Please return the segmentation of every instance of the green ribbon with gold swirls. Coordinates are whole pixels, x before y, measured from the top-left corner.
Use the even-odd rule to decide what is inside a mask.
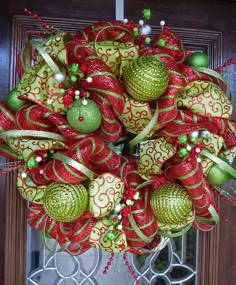
[[[156,104],[156,109],[154,114],[152,118],[146,127],[135,137],[128,143],[130,149],[141,142],[152,129],[155,125],[158,118],[159,113],[158,108],[158,104]]]

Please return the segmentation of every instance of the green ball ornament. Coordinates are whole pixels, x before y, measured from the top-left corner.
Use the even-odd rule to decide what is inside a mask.
[[[166,224],[177,224],[185,221],[189,216],[192,210],[192,201],[190,197],[183,186],[176,184],[172,183],[168,183],[161,186],[153,192],[151,193],[151,197],[150,202],[153,213],[159,222]]]
[[[148,56],[142,56],[133,60],[126,68],[124,74],[124,81],[126,85],[127,90],[131,97],[139,101],[150,101],[154,100],[158,98],[163,94],[167,87],[169,79],[168,72],[164,64],[160,61],[154,57]]]
[[[161,47],[165,47],[166,45],[166,40],[162,38],[161,37],[158,41],[158,45]]]
[[[208,68],[209,66],[209,60],[208,55],[202,52],[194,52],[188,57],[185,63],[186,65],[194,67],[203,67]]]
[[[219,167],[219,165],[215,163],[213,166],[211,166],[207,174],[207,179],[210,185],[215,186],[222,185],[228,181],[231,177],[231,175],[227,172],[223,170],[223,169]]]
[[[151,38],[150,37],[146,37],[144,41],[145,44],[149,45],[151,42]]]
[[[112,241],[113,239],[114,241],[115,237],[114,233],[110,232],[108,232],[106,236],[108,240]]]
[[[102,115],[100,110],[97,104],[93,101],[89,99],[80,99],[75,101],[70,109],[68,109],[67,114],[67,119],[70,126],[74,129],[80,132],[85,134],[94,132],[95,131],[100,127],[102,120]]]
[[[16,111],[21,108],[21,107],[27,103],[27,101],[23,100],[18,98],[18,94],[17,89],[13,89],[7,94],[6,101],[7,105],[12,111]]]
[[[180,157],[183,157],[187,156],[189,152],[188,151],[186,148],[181,148],[178,153]]]
[[[51,217],[57,221],[62,222],[70,222],[75,220],[79,218],[85,211],[87,207],[88,203],[88,193],[86,188],[81,184],[63,184],[54,182],[47,186],[43,199],[43,205],[46,213]]]
[[[185,144],[187,142],[188,138],[186,135],[182,135],[179,137],[179,141],[181,144]]]

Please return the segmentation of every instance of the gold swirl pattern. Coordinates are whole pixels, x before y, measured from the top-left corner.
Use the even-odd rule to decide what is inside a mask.
[[[151,106],[147,103],[138,101],[131,98],[127,95],[126,94],[125,100],[125,104],[123,112],[120,117],[120,119],[124,125],[127,131],[134,134],[138,134],[144,129],[145,129],[151,120],[153,116],[153,112],[150,107]],[[148,135],[147,133],[147,137],[149,137],[159,129],[160,129],[160,126],[157,122]]]
[[[65,114],[67,109],[63,103],[63,99],[64,95],[60,91],[59,84],[54,75],[53,71],[49,68],[47,64],[42,64],[42,61],[38,65],[34,66],[27,71],[22,77],[17,87],[18,97],[24,99],[32,101],[40,105],[60,114]],[[61,68],[62,73],[65,71]]]
[[[123,196],[124,190],[124,184],[121,179],[109,173],[104,174],[99,176],[90,183],[89,188],[89,209],[95,218],[102,217],[110,213],[114,208],[116,204],[118,204]]]
[[[65,45],[66,43],[72,40],[72,35],[71,35],[67,33],[58,33],[56,37],[50,37],[44,44],[46,50],[48,54],[54,58],[56,58],[62,63],[66,65],[68,64],[67,50],[66,51]]]
[[[21,172],[18,172],[17,181],[17,187],[20,193],[23,198],[29,200],[27,201],[33,202],[38,204],[42,204],[43,202],[43,197],[45,192],[46,186],[39,186],[33,183],[29,176],[25,177],[27,178],[22,178]]]
[[[126,42],[124,43],[108,40],[104,41],[98,42],[95,43],[97,44],[91,43],[87,45],[93,48],[99,58],[103,60],[111,69],[116,76],[122,76],[124,72],[126,66],[128,66],[130,62],[134,59],[138,57],[138,51],[135,45],[131,42]]]
[[[224,118],[230,118],[232,114],[232,104],[220,87],[215,84],[211,82],[203,81],[199,80],[190,83],[182,90],[179,93],[176,98],[176,103],[179,108],[186,108],[192,111],[193,113],[201,115],[210,117],[212,116],[216,117],[218,116]]]
[[[127,249],[127,243],[126,236],[124,233],[113,226],[110,221],[107,217],[103,217],[100,221],[99,219],[91,230],[89,242],[91,246],[115,253],[121,252]],[[108,239],[106,234],[110,232],[114,233],[114,239],[112,240]]]
[[[46,140],[40,139],[20,138],[6,137],[5,140],[12,150],[14,150],[19,156],[23,156],[25,161],[27,161],[34,152],[43,150],[62,149],[66,149],[67,147],[64,143],[59,141],[47,139]]]
[[[143,142],[140,145],[140,157],[138,167],[138,171],[141,177],[145,179],[151,179],[157,175],[160,174],[163,163],[173,156],[176,152],[176,147],[172,144],[168,143],[168,142],[164,137],[160,137],[155,140],[151,140]]]
[[[224,139],[222,137],[215,134],[210,134],[210,136],[209,138],[205,138],[202,140],[203,146],[204,144],[204,149],[208,150],[208,151],[217,156],[220,151],[222,148],[224,143]],[[213,161],[206,157],[202,155],[200,155],[201,159],[201,163],[203,170],[204,173],[207,173],[208,169],[213,165]]]

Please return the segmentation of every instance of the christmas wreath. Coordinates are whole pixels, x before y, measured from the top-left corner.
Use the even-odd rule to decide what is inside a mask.
[[[213,70],[209,68],[208,56],[204,53],[185,49],[179,36],[161,22],[162,31],[151,39],[149,35],[150,27],[145,21],[151,17],[151,10],[145,9],[143,19],[138,24],[132,21],[110,21],[98,22],[74,34],[57,31],[40,21],[47,29],[49,34],[27,42],[19,55],[18,67],[19,83],[7,96],[6,103],[0,106],[1,145],[0,153],[11,161],[6,170],[18,168],[17,185],[20,194],[28,200],[27,221],[30,226],[41,231],[45,237],[56,239],[63,249],[73,255],[78,255],[93,247],[114,253],[120,252],[145,253],[153,251],[161,247],[164,239],[181,235],[193,227],[200,230],[210,230],[220,221],[214,192],[224,190],[219,187],[229,179],[236,177],[235,170],[231,167],[236,151],[236,122],[231,119],[232,105],[226,94],[227,85],[219,69]]]

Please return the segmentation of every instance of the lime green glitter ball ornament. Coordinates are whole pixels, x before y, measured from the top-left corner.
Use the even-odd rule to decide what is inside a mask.
[[[87,189],[81,184],[63,184],[54,182],[47,186],[43,199],[43,205],[46,213],[51,217],[57,221],[62,222],[70,222],[75,220],[79,218],[83,214],[87,207],[88,203],[88,196]]]
[[[25,100],[22,100],[18,98],[18,94],[17,89],[13,89],[7,94],[6,99],[7,106],[13,111],[16,111],[21,107],[27,103]]]
[[[150,202],[153,213],[159,222],[167,224],[177,224],[185,221],[189,216],[192,210],[192,201],[190,197],[183,186],[176,184],[172,183],[168,183],[161,186],[153,192],[151,194],[151,198]]]
[[[131,97],[139,101],[150,101],[154,100],[158,98],[163,94],[167,87],[169,79],[168,72],[164,64],[160,61],[154,57],[148,56],[142,56],[133,60],[126,68],[124,74],[124,81],[126,85],[127,90]]]
[[[86,99],[80,99],[75,101],[72,106],[67,112],[67,119],[70,126],[74,129],[80,132],[85,134],[94,132],[95,131],[100,127],[102,120],[102,115],[100,110],[97,104],[93,101],[85,98]]]
[[[209,60],[208,55],[202,52],[194,52],[188,57],[185,63],[186,65],[194,67],[203,67],[208,68],[209,64]]]
[[[231,176],[228,172],[221,168],[220,167],[218,164],[214,163],[210,168],[208,171],[207,175],[207,179],[210,185],[215,186],[221,185],[228,181],[231,177]],[[229,162],[224,159],[226,158],[219,157],[223,160],[228,163]]]

